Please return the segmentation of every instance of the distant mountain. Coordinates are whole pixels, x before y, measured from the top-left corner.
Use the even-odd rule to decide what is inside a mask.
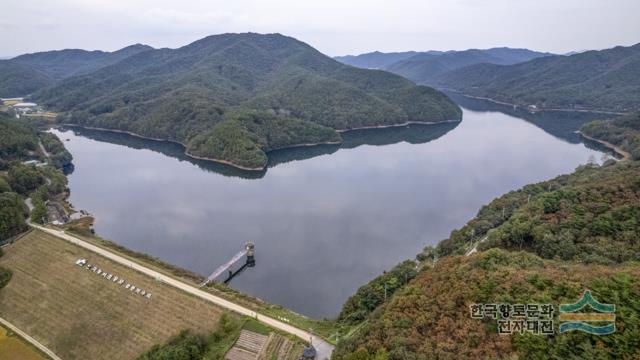
[[[135,44],[113,52],[95,51],[89,51],[77,49],[69,49],[54,51],[43,52],[21,55],[10,60],[13,62],[40,71],[54,80],[60,80],[72,76],[87,73],[112,64],[143,51],[154,49],[150,46],[139,44]]]
[[[401,52],[384,53],[377,51],[358,55],[335,56],[334,59],[345,64],[357,67],[371,69],[384,69],[396,62],[412,57],[416,55],[425,53],[434,54],[442,53],[438,51],[418,52],[415,51]]]
[[[103,67],[114,64],[128,57],[153,48],[145,45],[136,44],[114,52],[90,51],[76,49],[42,52],[22,55],[8,60],[0,60],[0,96],[5,97],[24,96],[32,93],[42,88],[53,84],[57,81],[72,76],[89,73]]]
[[[567,52],[562,55],[569,56],[582,53],[590,50],[582,49],[584,50],[571,51]]]
[[[312,143],[341,142],[341,136],[334,130],[397,124],[413,121],[439,121],[461,119],[461,110],[445,95],[429,87],[418,86],[399,76],[384,71],[360,69],[344,65],[322,54],[303,42],[278,34],[264,35],[248,33],[210,36],[178,49],[147,50],[88,74],[67,78],[33,97],[55,111],[64,112],[63,122],[130,132],[143,136],[170,140],[184,143],[188,153],[193,156],[214,159],[248,169],[263,169],[267,163],[267,152],[274,149]]]
[[[389,65],[386,70],[403,76],[420,84],[432,84],[435,78],[444,73],[470,65],[482,63],[508,65],[522,62],[537,58],[551,55],[551,54],[532,51],[527,49],[515,49],[502,47],[482,50],[476,49],[472,49],[461,51],[451,51],[439,54],[422,53]]]
[[[629,47],[619,47],[598,51],[589,51],[569,56],[548,56],[513,65],[478,64],[461,68],[442,74],[432,82],[438,86],[462,92],[462,93],[520,105],[535,105],[539,108],[557,108],[599,110],[619,112],[626,112],[640,109],[640,44]]]
[[[32,93],[53,83],[53,80],[45,74],[39,71],[13,62],[9,60],[0,60],[0,97],[6,98],[26,95]]]

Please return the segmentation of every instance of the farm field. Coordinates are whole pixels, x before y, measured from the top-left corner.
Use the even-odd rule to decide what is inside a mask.
[[[33,231],[15,243],[4,248],[5,254],[0,260],[0,265],[13,270],[13,277],[7,286],[0,291],[0,315],[26,332],[64,359],[133,359],[155,344],[163,343],[184,329],[190,329],[198,333],[209,333],[216,328],[223,310],[204,301],[188,295],[128,268],[117,264],[65,241],[39,231]],[[80,258],[85,258],[90,263],[152,294],[149,299],[74,263]]]
[[[47,358],[39,353],[39,352],[20,338],[16,336],[9,335],[8,330],[0,326],[0,359],[9,359],[32,360],[46,360]]]
[[[225,360],[297,360],[303,352],[304,347],[298,339],[292,339],[277,332],[270,331],[268,328],[258,329],[254,326],[247,325],[256,325],[249,320],[244,326],[237,339],[233,347],[229,350],[225,356]],[[257,324],[261,327],[263,325]]]
[[[275,332],[272,332],[266,345],[266,348],[263,353],[264,355],[258,360],[270,360],[274,359],[283,360],[297,360],[302,352],[303,352],[304,346],[298,342]]]
[[[32,113],[26,114],[23,116],[34,118],[42,118],[47,119],[51,121],[55,120],[57,114],[53,112],[42,112],[40,113]]]

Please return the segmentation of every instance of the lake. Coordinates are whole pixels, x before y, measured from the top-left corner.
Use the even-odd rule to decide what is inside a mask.
[[[564,113],[527,114],[472,100],[457,99],[465,108],[462,122],[433,125],[414,125],[401,128],[350,132],[345,134],[345,145],[282,150],[271,154],[267,171],[248,173],[206,161],[195,161],[184,156],[180,145],[137,138],[129,135],[75,128],[54,130],[74,157],[75,170],[69,175],[70,201],[78,210],[85,209],[96,217],[95,228],[98,235],[137,251],[143,252],[206,276],[242,249],[247,240],[255,243],[257,265],[244,271],[229,283],[233,288],[313,317],[335,317],[346,299],[365,283],[405,259],[412,258],[427,245],[434,245],[475,216],[480,207],[506,192],[571,171],[591,158],[601,159],[603,151],[595,145],[583,143],[574,132],[589,116],[573,117]]]

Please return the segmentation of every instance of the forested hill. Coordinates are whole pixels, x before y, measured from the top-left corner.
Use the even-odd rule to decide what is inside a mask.
[[[482,63],[508,65],[528,61],[537,58],[551,55],[552,54],[538,52],[526,49],[500,48],[492,48],[490,49],[472,49],[461,51],[450,51],[438,54],[426,53],[419,54],[392,64],[386,68],[389,71],[403,76],[420,84],[433,84],[435,79],[442,74],[467,66]]]
[[[135,44],[113,52],[97,51],[89,51],[77,49],[69,49],[54,51],[41,52],[23,55],[7,60],[12,63],[21,65],[26,68],[34,70],[45,75],[54,81],[66,78],[75,75],[84,74],[112,64],[143,51],[153,49],[149,46],[139,44]],[[18,96],[27,94],[15,94]]]
[[[425,267],[410,283],[403,287],[364,322],[340,341],[333,354],[332,360],[402,360],[447,359],[471,360],[480,359],[633,359],[638,356],[640,322],[637,315],[640,289],[640,267],[633,263],[611,266],[562,262],[557,260],[546,260],[528,252],[512,252],[500,249],[494,249],[469,257],[446,257],[431,267]],[[554,308],[553,322],[554,335],[550,336],[517,331],[503,336],[498,333],[498,322],[489,315],[481,319],[471,318],[470,309],[471,304],[551,304]],[[558,304],[571,304],[580,299],[585,289],[589,289],[599,302],[616,304],[616,332],[605,336],[591,335],[578,331],[558,334]]]
[[[138,53],[152,48],[145,45],[136,44],[114,52],[94,51],[71,49],[35,53],[22,55],[8,60],[0,60],[0,97],[19,97],[26,96],[53,84],[62,79],[76,75],[85,74],[115,63]]]
[[[500,64],[505,65],[528,61],[539,57],[548,56],[552,54],[523,49],[502,47],[486,49],[471,49],[460,51],[436,51],[414,52],[415,51],[392,53],[373,52],[355,56],[351,55],[334,57],[339,61],[356,67],[382,69],[398,74],[420,84],[431,84],[435,78],[446,72],[470,65],[481,63]]]
[[[340,142],[340,135],[334,130],[404,123],[410,121],[432,122],[461,119],[461,110],[445,95],[433,89],[415,84],[399,76],[383,71],[359,69],[339,63],[298,40],[278,34],[265,35],[247,33],[210,36],[180,48],[148,50],[91,73],[66,79],[55,86],[41,91],[34,96],[35,100],[56,111],[63,112],[62,121],[88,126],[121,130],[149,137],[183,142],[191,155],[225,161],[241,167],[254,169],[263,168],[267,162],[266,152],[278,148],[311,143]]]
[[[554,108],[600,110],[619,112],[628,112],[640,109],[640,44],[629,47],[619,47],[598,51],[589,51],[569,56],[549,56],[518,64],[504,66],[492,64],[476,64],[442,74],[434,82],[437,86],[458,91],[470,95],[491,98],[499,101],[524,105],[535,105],[540,108]]]
[[[0,97],[6,98],[27,95],[52,84],[53,82],[51,78],[40,71],[13,62],[9,60],[0,60]]]

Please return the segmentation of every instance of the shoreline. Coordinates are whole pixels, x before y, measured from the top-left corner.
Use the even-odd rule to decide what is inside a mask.
[[[611,115],[625,115],[629,113],[609,111],[605,110],[581,109],[552,108],[541,108],[533,112],[542,112],[547,111],[566,112],[589,113]],[[510,103],[486,97],[476,96],[471,95],[460,92],[450,89],[440,89],[442,90],[457,94],[458,95],[473,99],[488,101],[496,104],[515,107],[527,110],[527,106]]]
[[[586,139],[597,142],[610,149],[621,156],[623,158],[619,161],[626,161],[631,159],[631,154],[618,146],[603,140],[598,139],[587,135],[580,131],[576,132]]]
[[[309,147],[327,145],[339,145],[343,143],[342,141],[326,141],[328,142],[311,143],[295,144],[297,145],[286,146],[272,149],[264,153],[268,154],[267,155],[271,152],[276,151],[289,149],[303,147]]]
[[[181,145],[184,149],[184,154],[188,157],[198,160],[210,161],[232,167],[241,170],[255,172],[266,171],[268,164],[268,160],[263,167],[248,167],[237,164],[227,160],[199,156],[190,153],[185,144],[177,140],[173,140],[150,137],[137,134],[129,131],[114,129],[103,128],[67,123],[62,123],[57,126],[63,126],[81,128],[91,130],[101,131],[124,134],[143,139],[164,142],[168,142]],[[397,124],[370,126],[347,129],[333,129],[339,134],[360,130],[371,130],[389,128],[402,127],[410,125],[435,125],[445,123],[461,122],[463,120],[446,120],[433,122],[409,121],[403,123]],[[283,150],[302,147],[308,147],[326,145],[340,145],[344,141],[328,141],[326,142],[297,144],[271,149],[265,152],[268,159],[268,154],[273,151]]]
[[[360,127],[347,129],[336,129],[335,131],[339,133],[346,133],[351,131],[366,130],[381,129],[399,127],[403,127],[411,125],[434,125],[446,123],[453,123],[460,122],[463,120],[457,120],[451,119],[453,120],[446,120],[430,122],[422,121],[408,121],[403,123],[386,125],[377,125]]]
[[[186,145],[181,142],[175,140],[156,138],[140,135],[132,132],[121,130],[104,128],[85,126],[76,124],[64,123],[59,125],[63,126],[81,128],[91,130],[101,131],[124,134],[143,139],[161,142],[168,142],[181,145],[184,149],[184,154],[192,159],[210,161],[226,165],[231,166],[238,169],[248,171],[262,171],[266,169],[266,167],[256,168],[245,167],[241,165],[230,162],[230,161],[219,159],[203,157],[191,154],[187,149]]]

